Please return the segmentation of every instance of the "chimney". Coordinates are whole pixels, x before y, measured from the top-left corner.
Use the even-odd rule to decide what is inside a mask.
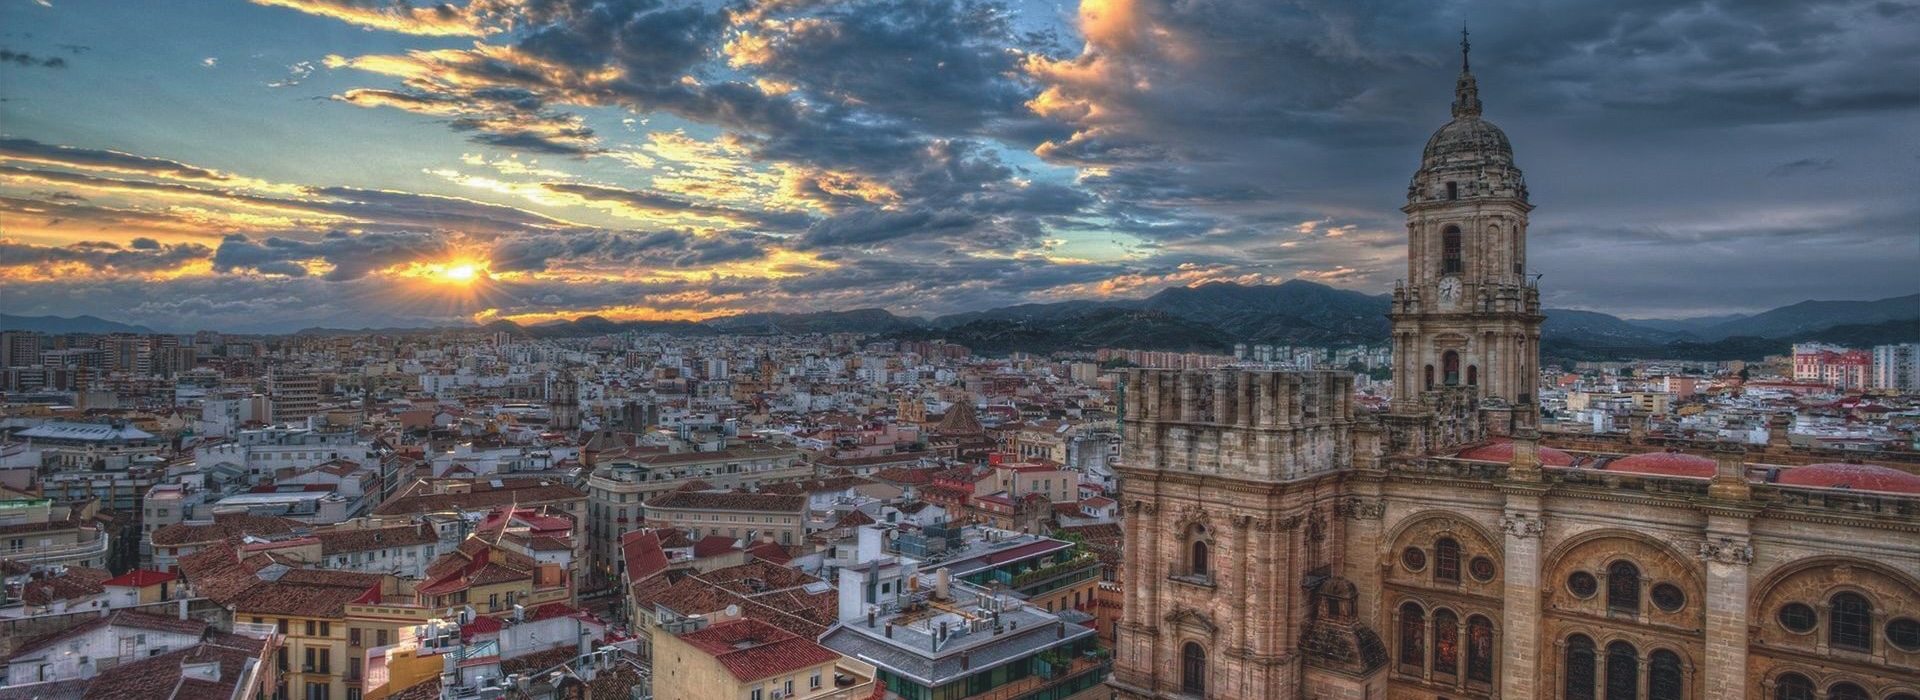
[[[893,629],[894,625],[890,622],[887,622],[884,628],[884,634],[886,638],[891,639],[893,636]]]
[[[1056,639],[1064,640],[1066,636],[1065,622],[1056,622]]]
[[[971,657],[970,652],[964,652],[961,657],[961,664],[962,670],[970,670],[971,664]]]
[[[934,594],[935,598],[939,600],[950,600],[950,593],[951,575],[950,570],[946,567],[942,567],[936,571],[936,582]]]
[[[867,623],[870,629],[876,625],[876,611],[870,607],[867,613]]]

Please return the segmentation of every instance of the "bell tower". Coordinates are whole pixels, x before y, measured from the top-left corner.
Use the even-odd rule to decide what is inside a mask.
[[[1536,277],[1528,274],[1525,255],[1528,215],[1532,208],[1521,172],[1514,164],[1510,142],[1499,128],[1482,118],[1482,105],[1468,59],[1469,44],[1462,29],[1462,69],[1456,81],[1452,120],[1431,135],[1407,193],[1408,271],[1394,289],[1391,313],[1394,350],[1394,412],[1402,414],[1430,412],[1450,397],[1496,406],[1504,403],[1529,408],[1534,403],[1541,321]]]

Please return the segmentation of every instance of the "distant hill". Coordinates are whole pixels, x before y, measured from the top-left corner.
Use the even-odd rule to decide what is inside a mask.
[[[1752,314],[1724,314],[1678,319],[1623,319],[1631,324],[1657,330],[1687,333],[1696,333],[1701,330],[1715,326],[1732,322],[1750,317]]]
[[[751,313],[707,319],[701,324],[726,333],[887,333],[925,327],[928,323],[922,319],[897,316],[883,309],[868,308],[845,311],[834,311],[807,313]]]
[[[1151,350],[1226,352],[1236,343],[1331,346],[1388,343],[1390,298],[1295,279],[1275,286],[1216,283],[1168,288],[1143,298],[1032,303],[947,315],[931,319],[902,316],[877,308],[801,313],[751,313],[694,321],[616,321],[595,315],[528,325],[498,319],[479,328],[533,338],[582,337],[633,332],[695,336],[786,333],[865,333],[900,339],[944,339],[990,354],[1118,347]],[[1542,331],[1542,361],[1611,360],[1654,357],[1676,359],[1753,359],[1784,352],[1793,341],[1812,340],[1856,346],[1920,341],[1920,294],[1872,301],[1807,301],[1758,314],[1659,320],[1631,321],[1593,311],[1547,309]],[[0,328],[23,328],[58,333],[151,332],[144,328],[94,318],[22,317],[0,315]],[[428,333],[450,329],[393,327],[371,332],[310,328],[302,333]],[[354,320],[398,326],[405,321],[370,317]]]
[[[1735,336],[1749,336],[1773,338],[1788,337],[1843,325],[1868,325],[1920,318],[1920,294],[1870,301],[1806,301],[1718,324],[1695,331],[1702,339],[1714,340]]]
[[[993,355],[1015,352],[1049,353],[1066,350],[1092,350],[1104,347],[1118,347],[1187,352],[1228,353],[1235,341],[1228,335],[1209,325],[1156,311],[1104,306],[1061,317],[1049,317],[1042,320],[983,317],[945,328],[917,328],[894,333],[890,337],[903,340],[942,339],[965,346],[976,352]]]
[[[45,316],[20,316],[0,314],[0,330],[22,330],[53,334],[79,333],[92,334],[127,333],[150,334],[155,331],[145,326],[126,324],[102,319],[89,315],[75,317]]]

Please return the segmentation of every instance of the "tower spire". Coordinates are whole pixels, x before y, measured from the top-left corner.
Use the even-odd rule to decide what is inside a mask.
[[[1461,34],[1462,38],[1461,44],[1463,63],[1463,72],[1468,72],[1470,68],[1469,56],[1470,46],[1468,39],[1469,34],[1467,25],[1463,22]]]
[[[1461,34],[1462,70],[1456,82],[1456,99],[1452,105],[1452,116],[1456,119],[1467,117],[1478,117],[1481,113],[1481,104],[1477,95],[1477,83],[1470,71],[1470,49],[1468,27],[1463,23]]]

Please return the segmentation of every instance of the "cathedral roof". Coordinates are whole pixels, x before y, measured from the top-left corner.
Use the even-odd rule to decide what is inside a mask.
[[[1782,472],[1776,482],[1782,485],[1829,488],[1843,488],[1857,490],[1920,494],[1920,476],[1884,466],[1848,463],[1825,463],[1791,468]]]
[[[1514,450],[1511,440],[1503,438],[1463,450],[1455,456],[1461,459],[1505,463],[1511,463]],[[1546,446],[1537,446],[1537,457],[1542,465],[1553,467],[1567,467],[1572,465],[1574,460],[1571,454]]]
[[[1716,470],[1716,461],[1710,458],[1673,451],[1664,451],[1634,455],[1609,462],[1603,468],[1608,471],[1625,472],[1655,475],[1700,478],[1712,478]]]

